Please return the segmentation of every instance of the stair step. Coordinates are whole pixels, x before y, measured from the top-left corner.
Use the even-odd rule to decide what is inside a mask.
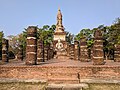
[[[46,88],[46,90],[79,90],[88,89],[89,88],[87,84],[49,84]]]
[[[48,78],[59,78],[57,77],[62,78],[79,78],[79,74],[77,73],[72,73],[64,72],[66,73],[62,72],[63,73],[59,72],[51,72],[48,74]]]
[[[52,83],[59,84],[63,83],[70,84],[76,84],[80,83],[80,80],[76,78],[51,78],[47,80],[49,81],[47,82]]]

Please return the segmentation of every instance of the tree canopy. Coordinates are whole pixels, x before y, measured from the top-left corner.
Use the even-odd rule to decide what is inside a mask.
[[[115,45],[120,44],[120,18],[117,18],[114,23],[110,26],[99,25],[97,28],[94,28],[90,30],[91,29],[84,29],[80,30],[80,31],[75,37],[75,39],[79,41],[82,37],[86,37],[87,41],[87,44],[88,48],[92,48],[94,41],[94,36],[93,36],[95,31],[98,29],[100,29],[102,33],[103,37],[103,45],[104,47],[103,48],[105,55],[109,56],[114,53]]]
[[[4,35],[3,31],[0,31],[0,59],[2,55],[2,39],[4,36]]]
[[[74,40],[80,41],[81,38],[85,37],[87,41],[87,45],[89,49],[91,49],[94,43],[94,32],[98,29],[100,29],[102,33],[103,37],[103,44],[104,48],[103,48],[105,55],[108,55],[109,56],[114,53],[115,48],[115,44],[116,45],[120,44],[120,18],[117,18],[113,24],[109,26],[100,25],[96,28],[91,29],[87,28],[89,29],[84,29],[80,30],[80,32],[76,35],[69,33],[71,32],[65,31],[66,33],[66,41],[70,43],[73,43]],[[16,36],[12,35],[7,36],[7,37],[9,40],[10,47],[9,50],[15,52],[13,53],[17,54],[19,50],[19,45],[23,45],[24,56],[25,54],[26,45],[27,29],[23,29],[25,30],[20,34]],[[56,26],[54,25],[48,26],[50,25],[44,25],[43,27],[39,28],[37,28],[37,38],[44,42],[44,45],[48,45],[46,44],[51,43],[53,42],[53,35],[56,28]],[[1,31],[0,34],[0,50],[1,48],[0,52],[2,49],[2,39],[4,35],[3,31]],[[1,51],[0,53],[2,53]]]

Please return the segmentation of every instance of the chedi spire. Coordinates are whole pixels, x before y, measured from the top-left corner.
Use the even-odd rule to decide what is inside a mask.
[[[60,8],[58,9],[57,18],[56,31],[57,32],[63,32],[64,30],[64,28],[62,24],[62,14]]]

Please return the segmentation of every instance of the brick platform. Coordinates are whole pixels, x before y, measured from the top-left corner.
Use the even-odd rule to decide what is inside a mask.
[[[88,90],[89,88],[87,84],[49,84],[46,88],[46,90]]]
[[[43,79],[48,80],[49,83],[80,83],[81,81],[84,82],[84,80],[89,79],[93,79],[110,80],[120,80],[120,63],[111,61],[106,61],[106,64],[104,65],[92,65],[92,62],[83,62],[71,60],[58,60],[54,59],[46,62],[40,63],[38,64],[40,65],[25,65],[25,62],[19,61],[10,61],[10,63],[2,65],[0,65],[0,78],[9,78],[26,79]]]

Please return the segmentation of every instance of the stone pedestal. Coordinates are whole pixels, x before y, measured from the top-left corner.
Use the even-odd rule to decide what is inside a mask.
[[[96,65],[101,65],[105,64],[104,59],[103,46],[103,41],[102,34],[100,30],[96,30],[94,35],[94,39],[93,52],[93,64]]]
[[[65,41],[61,41],[61,39],[57,40],[59,41],[54,41],[54,45],[53,43],[54,47],[54,49],[56,53],[55,58],[59,59],[60,60],[64,59],[65,60],[69,59],[67,55],[67,42]]]
[[[42,42],[39,38],[37,45],[37,62],[43,62],[44,60],[44,47],[43,40]]]
[[[62,51],[57,51],[57,57],[56,55],[57,59],[61,60],[65,61],[63,60],[68,60],[67,54],[66,50],[60,50]]]
[[[71,44],[70,47],[70,57],[68,58],[73,59],[74,59],[74,44]]]
[[[87,45],[86,37],[84,37],[80,39],[80,61],[83,62],[88,62],[89,60],[88,52]]]
[[[19,50],[17,58],[18,60],[23,61],[23,45],[19,45]]]
[[[78,41],[74,41],[74,60],[79,60],[79,42]]]
[[[8,40],[7,39],[3,39],[2,42],[2,62],[8,62],[9,59],[8,54],[8,46],[9,48]]]
[[[28,65],[32,65],[36,64],[37,58],[37,27],[33,26],[29,26],[27,29],[27,41],[26,54],[26,64]]]
[[[115,49],[114,56],[114,61],[116,62],[120,62],[120,45],[115,45]]]

